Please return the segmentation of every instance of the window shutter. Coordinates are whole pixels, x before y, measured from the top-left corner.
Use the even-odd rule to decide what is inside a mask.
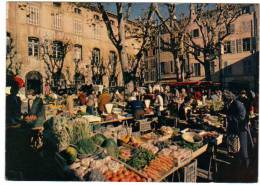
[[[167,74],[171,73],[171,62],[170,64],[171,61],[167,62],[165,64],[165,73]]]
[[[231,42],[231,53],[235,53],[236,51],[236,41],[234,40],[232,41]]]
[[[241,39],[237,39],[236,41],[237,49],[237,53],[241,53],[242,51],[242,40]]]

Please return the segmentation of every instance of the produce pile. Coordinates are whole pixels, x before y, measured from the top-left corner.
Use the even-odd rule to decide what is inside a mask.
[[[206,115],[203,119],[203,121],[211,126],[213,126],[217,128],[223,127],[224,121],[224,119],[222,117],[218,116]]]
[[[79,141],[87,138],[91,136],[92,132],[92,129],[90,124],[89,124],[87,119],[81,118],[72,119],[63,115],[59,115],[54,117],[53,117],[46,122],[44,126],[44,130],[43,134],[45,139],[46,140],[53,145],[56,149],[56,151],[60,151],[64,150],[71,144],[75,144],[79,142]]]
[[[148,150],[141,148],[135,148],[133,151],[131,159],[127,161],[127,165],[128,164],[134,168],[138,170],[144,169],[143,168],[147,165],[148,165],[149,162],[155,158],[155,155],[148,151]]]
[[[174,162],[172,158],[172,157],[164,155],[159,155],[149,163],[149,165],[144,168],[142,172],[143,172],[143,174],[150,178],[151,178],[156,181],[157,180],[159,179],[168,172],[174,167]]]

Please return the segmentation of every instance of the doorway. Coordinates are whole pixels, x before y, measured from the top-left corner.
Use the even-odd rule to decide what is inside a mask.
[[[43,84],[42,79],[42,75],[37,71],[32,71],[28,73],[27,72],[26,79],[26,92],[31,89],[32,89],[38,94],[42,93],[43,88],[42,85]]]

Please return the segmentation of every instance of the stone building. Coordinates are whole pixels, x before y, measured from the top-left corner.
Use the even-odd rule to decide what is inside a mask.
[[[258,21],[259,15],[259,9],[258,5],[251,4],[249,5],[245,5],[241,6],[242,14],[230,27],[231,34],[225,38],[222,50],[222,70],[219,69],[219,58],[215,59],[211,64],[212,81],[219,82],[220,78],[220,72],[222,75],[222,82],[224,86],[228,87],[253,88],[257,88],[258,82],[258,73],[259,51],[258,45],[259,33],[259,25]],[[161,50],[159,52],[155,49],[148,52],[145,60],[147,68],[146,73],[146,83],[152,83],[159,80],[162,83],[168,83],[177,81],[173,63],[172,54],[169,52],[165,52]],[[190,54],[187,58],[188,64],[188,68],[187,65],[185,71],[189,71],[192,75],[185,81],[192,81],[205,80],[205,74],[204,67]],[[193,33],[194,40],[198,42],[202,42],[202,39],[196,23],[192,22],[188,25],[188,31]],[[196,13],[195,6],[191,6],[190,11],[191,19]],[[162,34],[163,39],[167,39],[167,34]],[[202,53],[198,53],[198,57],[202,59]]]
[[[118,59],[118,54],[116,49],[110,40],[107,33],[106,27],[99,12],[91,8],[81,8],[76,6],[71,3],[59,2],[7,2],[7,43],[12,39],[17,53],[14,59],[21,63],[21,67],[19,76],[26,81],[26,89],[35,84],[42,84],[38,89],[42,90],[45,82],[48,78],[48,70],[46,65],[40,56],[42,50],[41,45],[47,40],[53,43],[53,55],[58,57],[61,52],[62,44],[67,43],[71,43],[64,61],[64,65],[62,69],[62,79],[60,83],[74,84],[76,82],[80,81],[80,83],[92,84],[92,73],[98,71],[92,67],[96,66],[103,67],[104,76],[103,74],[97,83],[101,83],[106,86],[110,86],[116,84],[115,79],[111,78],[111,71],[115,67],[120,69],[120,66],[113,65]],[[129,56],[133,55],[137,52],[138,42],[132,39],[126,43],[127,51]],[[116,31],[117,23],[115,15],[108,13],[114,30]],[[128,29],[135,27],[134,22],[127,22]],[[117,81],[118,85],[122,84],[122,76],[118,75]]]

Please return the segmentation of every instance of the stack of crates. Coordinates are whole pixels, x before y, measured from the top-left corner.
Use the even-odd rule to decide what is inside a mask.
[[[184,182],[196,182],[197,178],[197,160],[194,160],[193,162],[188,165],[184,167]]]
[[[179,171],[180,173],[179,182],[196,182],[197,178],[197,160],[193,160],[192,162],[181,169]]]

